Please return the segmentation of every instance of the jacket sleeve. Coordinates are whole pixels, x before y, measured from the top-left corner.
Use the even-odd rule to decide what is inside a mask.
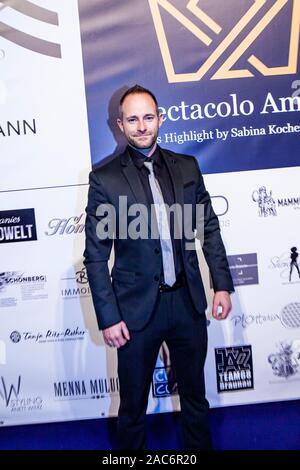
[[[196,202],[197,206],[196,217],[196,224],[197,236],[201,241],[203,252],[210,271],[214,292],[224,290],[230,292],[234,292],[234,288],[231,274],[229,268],[228,262],[224,245],[221,236],[219,222],[217,217],[213,209],[210,196],[205,187],[204,181],[196,159],[194,159],[198,175],[198,179],[196,193]]]
[[[99,215],[99,206],[103,204],[109,204],[100,181],[96,174],[92,171],[89,177],[89,183],[88,202],[86,210],[86,223],[85,227],[86,241],[84,255],[84,264],[86,268],[99,329],[104,329],[117,323],[122,320],[117,303],[115,295],[113,291],[108,266],[108,262],[112,247],[113,241],[112,232],[108,237],[99,236],[104,220],[108,220],[109,214]],[[113,224],[113,219],[109,221]]]

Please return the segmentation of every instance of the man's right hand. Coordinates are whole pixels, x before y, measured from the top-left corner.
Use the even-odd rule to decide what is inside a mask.
[[[130,337],[128,329],[124,321],[122,321],[118,323],[113,325],[112,326],[107,328],[102,331],[104,340],[107,345],[111,347],[115,347],[118,348],[125,345],[130,339]]]

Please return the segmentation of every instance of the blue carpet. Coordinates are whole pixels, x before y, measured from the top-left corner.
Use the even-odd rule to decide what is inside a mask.
[[[215,450],[300,450],[300,401],[292,401],[212,409],[210,422],[214,446]],[[106,450],[115,448],[116,442],[116,418],[104,419],[65,422],[0,428],[0,449],[4,450],[76,450]],[[174,450],[180,448],[180,421],[178,413],[167,413],[158,415],[151,415],[147,416],[148,436],[148,449],[170,449]]]

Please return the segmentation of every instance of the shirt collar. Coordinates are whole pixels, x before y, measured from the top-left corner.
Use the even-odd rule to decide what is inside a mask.
[[[139,169],[140,169],[144,166],[144,162],[147,161],[153,161],[154,164],[160,167],[162,163],[161,157],[158,145],[151,157],[147,157],[140,152],[136,149],[130,146],[127,146],[127,148],[135,166]]]

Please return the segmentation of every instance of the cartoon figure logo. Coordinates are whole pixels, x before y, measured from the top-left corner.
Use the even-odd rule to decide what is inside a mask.
[[[298,371],[300,364],[300,345],[296,344],[294,348],[293,343],[281,342],[279,346],[279,350],[277,353],[273,353],[268,356],[268,362],[271,364],[274,375],[281,377],[287,378],[296,374]]]
[[[268,194],[265,186],[261,186],[258,190],[253,191],[252,196],[252,200],[258,204],[258,214],[260,217],[277,216],[277,212],[276,208],[275,201],[272,196],[272,191]]]

